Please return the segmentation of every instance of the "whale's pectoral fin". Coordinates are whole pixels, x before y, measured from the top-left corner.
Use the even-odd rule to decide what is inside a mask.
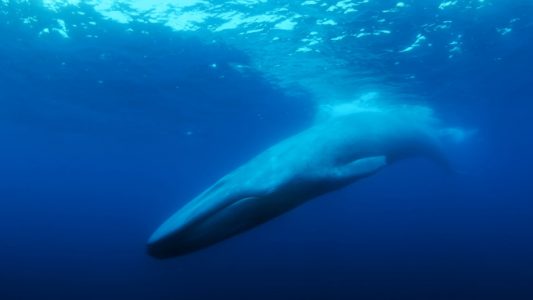
[[[335,175],[339,178],[354,178],[370,176],[378,171],[382,168],[387,165],[387,158],[384,156],[373,156],[355,160],[346,165],[339,167],[335,169]]]

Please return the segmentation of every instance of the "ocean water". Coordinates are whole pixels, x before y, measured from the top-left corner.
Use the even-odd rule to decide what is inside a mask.
[[[0,299],[533,299],[533,159],[533,4],[530,0],[382,1],[373,0],[315,1],[237,0],[233,1],[53,0],[40,1],[0,0],[0,228]],[[177,209],[221,177],[275,143],[312,125],[326,111],[354,102],[360,104],[422,105],[431,108],[442,123],[471,132],[465,140],[446,149],[456,171],[451,174],[426,159],[408,159],[343,189],[318,198],[255,229],[195,253],[168,260],[157,260],[146,254],[146,242],[154,230]]]

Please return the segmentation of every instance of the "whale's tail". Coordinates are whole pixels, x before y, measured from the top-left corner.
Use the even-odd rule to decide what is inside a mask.
[[[466,129],[455,127],[449,127],[451,128],[446,128],[442,129],[439,131],[439,135],[441,139],[442,140],[448,144],[459,144],[467,141],[473,137],[477,132],[477,130],[473,129]]]
[[[438,146],[439,158],[433,159],[440,165],[444,167],[446,171],[452,174],[464,174],[460,167],[461,167],[457,159],[451,159],[454,157],[453,153],[458,150],[456,146],[463,145],[473,138],[477,133],[477,129],[467,129],[456,127],[449,127],[447,128],[442,128],[437,131]]]

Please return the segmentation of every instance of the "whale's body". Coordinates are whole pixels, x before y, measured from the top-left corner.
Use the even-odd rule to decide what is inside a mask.
[[[279,215],[311,199],[342,187],[375,173],[385,166],[401,159],[416,156],[429,157],[446,165],[446,160],[441,153],[439,130],[434,119],[426,113],[410,109],[397,109],[385,111],[360,111],[334,117],[322,122],[271,147],[248,162],[222,178],[179,210],[157,229],[148,242],[148,253],[154,257],[165,258],[182,255],[203,248],[254,227]]]

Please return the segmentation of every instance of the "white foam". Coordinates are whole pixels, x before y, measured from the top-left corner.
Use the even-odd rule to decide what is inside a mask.
[[[416,38],[414,42],[409,46],[398,52],[403,53],[412,51],[415,49],[421,46],[422,44],[427,38],[423,35],[419,33]]]
[[[452,1],[445,1],[439,4],[438,8],[442,10],[443,10],[452,6],[456,5],[459,2],[456,0]]]
[[[116,11],[110,10],[109,11],[105,11],[101,12],[101,15],[108,19],[109,19],[113,20],[119,23],[126,24],[132,21],[132,18],[128,15],[120,11]]]
[[[183,12],[178,14],[176,13],[169,15],[168,20],[165,24],[173,29],[177,31],[195,31],[200,29],[200,25],[208,19],[210,15],[206,13],[199,11],[193,11],[189,12]]]
[[[279,23],[277,23],[274,27],[275,29],[284,30],[293,30],[298,23],[299,22],[294,21],[294,19],[287,19],[283,21]]]
[[[337,22],[331,19],[323,19],[321,20],[317,20],[317,25],[333,25],[331,26],[337,25]]]

